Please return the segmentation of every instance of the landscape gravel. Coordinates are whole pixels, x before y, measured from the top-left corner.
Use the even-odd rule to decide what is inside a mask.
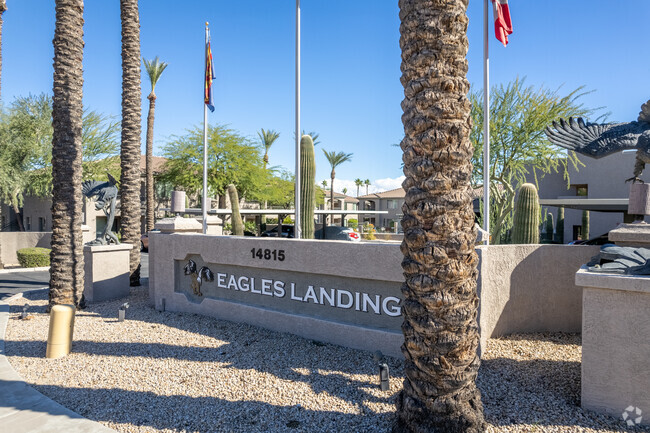
[[[73,352],[64,358],[53,360],[44,359],[49,319],[46,313],[47,291],[31,292],[11,302],[11,315],[6,334],[6,350],[9,361],[19,374],[37,390],[83,416],[121,432],[388,432],[395,415],[395,399],[402,385],[403,375],[402,360],[385,356],[391,374],[390,391],[379,390],[377,365],[372,353],[309,340],[287,334],[191,314],[155,311],[149,304],[146,289],[138,288],[131,292],[125,322],[117,322],[117,310],[124,300],[94,304],[76,314]],[[597,432],[650,431],[640,427],[628,430],[622,420],[581,410],[580,405],[580,336],[572,334],[535,334],[489,340],[478,378],[489,432]],[[18,319],[26,303],[28,319]]]

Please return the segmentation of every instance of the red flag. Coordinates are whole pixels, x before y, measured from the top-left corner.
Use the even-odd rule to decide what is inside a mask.
[[[491,0],[493,4],[493,9],[495,24],[495,34],[497,39],[507,46],[508,42],[508,35],[512,34],[513,32],[511,20],[508,3],[508,0]]]

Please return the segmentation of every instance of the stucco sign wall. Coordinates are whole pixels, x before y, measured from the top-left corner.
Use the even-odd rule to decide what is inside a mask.
[[[201,314],[222,319],[247,323],[282,332],[289,332],[308,338],[371,351],[381,350],[385,353],[398,356],[402,342],[402,294],[400,288],[403,281],[401,265],[402,256],[398,244],[333,241],[234,237],[185,233],[150,233],[150,296],[156,309]]]

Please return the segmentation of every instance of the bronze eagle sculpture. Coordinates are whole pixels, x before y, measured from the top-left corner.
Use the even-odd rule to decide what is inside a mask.
[[[619,151],[629,149],[637,149],[633,176],[625,181],[643,182],[640,178],[646,164],[650,164],[650,100],[642,105],[637,121],[622,123],[614,123],[600,124],[585,122],[582,118],[556,121],[552,122],[552,127],[547,127],[545,132],[551,143],[587,156],[595,158],[600,158]]]
[[[94,180],[84,181],[82,184],[82,191],[83,195],[89,198],[95,198],[95,206],[96,210],[102,210],[107,218],[107,222],[102,233],[98,234],[95,240],[87,243],[91,245],[107,245],[111,243],[120,244],[118,238],[111,230],[115,218],[116,204],[118,193],[117,180],[107,172],[108,181],[104,182]]]

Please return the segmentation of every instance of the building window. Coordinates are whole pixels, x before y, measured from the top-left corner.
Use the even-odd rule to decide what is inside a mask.
[[[45,218],[41,217],[39,217],[39,231],[41,232],[45,231]]]
[[[582,226],[580,225],[573,225],[573,240],[582,240]]]
[[[397,209],[398,207],[398,200],[390,199],[392,200],[387,200],[387,209]]]
[[[31,217],[26,217],[25,220],[25,230],[27,231],[31,231]]]
[[[586,184],[577,184],[575,185],[571,185],[571,189],[575,189],[576,193],[576,196],[582,196],[587,197],[588,195],[588,185]]]

